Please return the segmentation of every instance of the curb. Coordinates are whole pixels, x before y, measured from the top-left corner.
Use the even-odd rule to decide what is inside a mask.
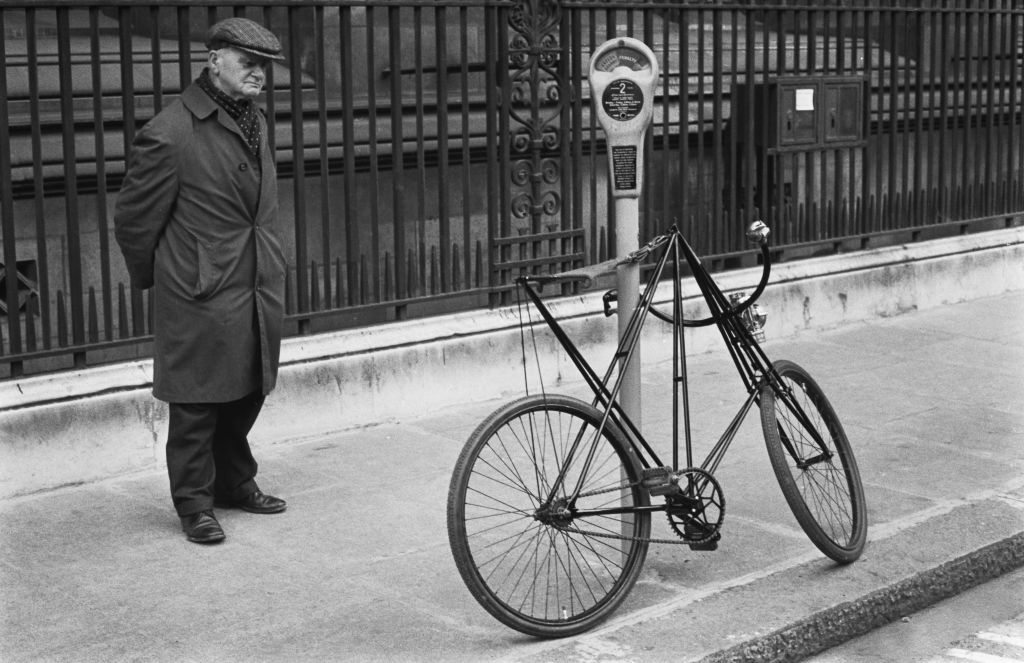
[[[1024,566],[1024,531],[933,568],[925,570],[910,578],[894,583],[849,602],[819,611],[787,627],[734,646],[701,659],[699,663],[716,663],[767,662],[780,663],[798,661],[836,646],[1016,569]]]

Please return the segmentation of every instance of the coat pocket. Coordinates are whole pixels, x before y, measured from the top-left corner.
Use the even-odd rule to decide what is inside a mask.
[[[218,279],[217,270],[212,259],[212,247],[196,239],[195,247],[196,251],[196,278],[193,290],[193,297],[198,300],[204,300],[212,294]]]

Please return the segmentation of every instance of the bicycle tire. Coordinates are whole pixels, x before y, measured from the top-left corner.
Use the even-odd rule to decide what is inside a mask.
[[[583,632],[606,618],[621,603],[635,582],[647,553],[651,514],[647,512],[574,519],[566,527],[544,522],[535,517],[546,500],[561,466],[566,466],[568,479],[556,494],[562,498],[582,480],[581,496],[572,508],[576,510],[649,505],[649,494],[640,487],[634,453],[619,429],[610,420],[599,438],[596,434],[603,414],[590,404],[563,395],[528,396],[499,408],[478,426],[463,448],[451,479],[447,509],[449,542],[458,569],[468,589],[483,608],[505,625],[541,639],[563,637]],[[568,460],[568,447],[579,432],[584,434],[578,452]],[[584,457],[593,446],[594,456],[587,476],[580,477]],[[600,536],[570,531],[570,527],[606,535]],[[629,539],[609,538],[623,534]]]
[[[795,517],[811,541],[827,556],[840,563],[850,563],[860,556],[865,545],[867,528],[866,503],[862,483],[852,448],[833,408],[819,386],[803,368],[793,362],[784,360],[772,363],[790,394],[779,391],[779,387],[771,384],[762,387],[760,398],[762,426],[771,463],[783,493]],[[807,428],[810,424],[827,447],[828,456],[803,468],[799,467],[794,453],[805,460],[822,456],[821,449]],[[807,417],[798,417],[790,398],[796,401]]]

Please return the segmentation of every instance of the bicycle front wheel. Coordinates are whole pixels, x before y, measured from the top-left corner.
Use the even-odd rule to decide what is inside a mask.
[[[801,366],[789,361],[778,361],[773,364],[782,381],[778,386],[769,384],[762,388],[760,398],[762,425],[770,460],[785,497],[795,517],[812,542],[827,556],[840,563],[848,563],[857,559],[863,551],[867,529],[866,504],[860,476],[851,446],[834,410],[819,386]]]
[[[449,540],[457,567],[470,592],[487,611],[507,626],[536,637],[563,637],[583,632],[607,617],[617,607],[636,581],[648,548],[650,513],[633,509],[649,505],[649,496],[640,486],[632,449],[611,421],[601,430],[602,413],[588,403],[562,395],[530,396],[505,405],[487,418],[469,438],[458,460],[450,485],[447,510]]]

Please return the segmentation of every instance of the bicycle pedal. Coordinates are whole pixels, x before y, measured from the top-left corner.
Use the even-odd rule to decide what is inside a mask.
[[[694,551],[713,551],[718,549],[718,537],[715,537],[707,541],[688,543],[687,545]]]
[[[705,540],[686,541],[687,545],[694,551],[715,551],[718,547],[718,542],[721,538],[721,533],[716,531],[711,537]],[[686,524],[684,527],[684,539],[692,536],[697,539],[701,538],[702,534],[699,529]]]
[[[644,486],[653,485],[660,483],[664,483],[668,481],[672,475],[672,471],[670,467],[664,466],[657,467],[641,468],[641,481]]]
[[[680,490],[678,483],[678,476],[674,474],[670,467],[665,466],[663,467],[654,467],[641,469],[641,485],[653,496],[662,496],[672,494],[678,494]]]
[[[648,487],[648,490],[651,496],[673,496],[682,494],[682,490],[676,481],[671,481],[668,483],[660,484]]]

